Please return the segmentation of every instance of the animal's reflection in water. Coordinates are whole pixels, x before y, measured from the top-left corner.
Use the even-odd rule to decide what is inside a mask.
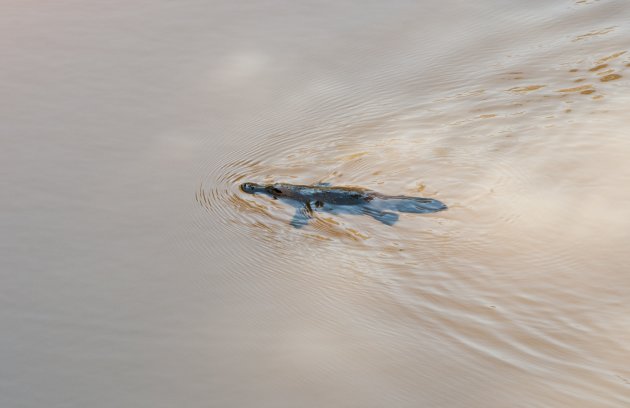
[[[447,206],[443,203],[435,199],[407,196],[390,196],[366,189],[354,187],[336,187],[324,184],[310,185],[295,185],[284,183],[266,184],[244,183],[239,186],[242,191],[251,194],[259,193],[268,195],[276,199],[283,199],[296,208],[296,212],[290,224],[298,229],[307,225],[314,211],[323,211],[334,214],[345,214],[368,215],[385,224],[391,226],[398,221],[400,212],[405,213],[431,213],[446,210]]]

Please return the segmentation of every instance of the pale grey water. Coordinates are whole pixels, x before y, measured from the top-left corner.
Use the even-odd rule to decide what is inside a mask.
[[[630,4],[623,0],[357,2],[213,2],[189,1],[78,2],[5,1],[0,19],[0,188],[0,406],[5,407],[282,407],[307,406],[362,407],[630,407],[630,319],[628,314],[630,218],[629,159]],[[293,209],[278,202],[241,194],[236,187],[242,180],[363,185],[389,194],[425,195],[448,203],[448,212],[421,216],[405,214],[393,228],[363,217],[321,215],[301,231],[287,225]]]

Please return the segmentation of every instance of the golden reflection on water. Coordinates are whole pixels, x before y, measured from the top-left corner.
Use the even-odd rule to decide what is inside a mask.
[[[605,82],[607,82],[619,79],[621,78],[621,75],[617,74],[609,74],[600,78],[600,81]]]
[[[523,93],[534,91],[538,90],[545,87],[547,85],[528,85],[530,86],[516,87],[509,89],[510,92]]]
[[[317,213],[305,228],[297,230],[288,224],[293,209],[277,200],[239,194],[234,188],[236,177],[224,178],[226,204],[223,215],[263,242],[272,242],[279,256],[312,258],[330,270],[361,278],[360,282],[376,285],[379,300],[374,306],[393,313],[389,316],[430,332],[442,344],[454,345],[481,363],[507,373],[522,372],[545,383],[556,381],[561,400],[574,405],[579,399],[610,392],[621,401],[628,359],[615,360],[614,356],[629,352],[621,339],[630,336],[626,326],[613,329],[615,341],[608,341],[609,328],[585,311],[591,308],[608,308],[612,314],[620,312],[618,301],[625,295],[618,285],[592,287],[591,281],[601,272],[618,284],[625,282],[623,260],[605,261],[607,254],[616,252],[603,242],[609,240],[615,246],[627,238],[627,210],[610,203],[629,201],[626,193],[617,190],[620,181],[630,176],[624,154],[630,147],[615,131],[628,123],[619,113],[624,103],[615,81],[623,82],[624,50],[606,54],[596,47],[579,56],[559,48],[555,63],[510,62],[462,87],[403,104],[379,113],[360,113],[331,130],[305,135],[294,143],[290,135],[272,136],[273,148],[256,147],[257,163],[228,163],[223,171],[251,181],[359,185],[389,194],[419,195],[441,199],[450,207],[447,212],[425,215],[403,214],[397,224],[389,228],[366,216]],[[580,44],[617,33],[612,27],[577,36]],[[544,372],[572,371],[572,375],[550,380]],[[600,109],[605,94],[611,101]],[[604,145],[598,138],[609,136]],[[304,240],[308,247],[295,246]]]
[[[607,34],[611,32],[617,28],[615,27],[610,27],[603,29],[599,30],[595,30],[585,34],[580,35],[573,39],[573,43],[574,42],[586,39],[590,37],[598,36]]]

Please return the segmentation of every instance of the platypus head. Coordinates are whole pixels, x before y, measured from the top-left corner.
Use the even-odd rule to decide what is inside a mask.
[[[240,185],[240,189],[245,192],[250,194],[263,193],[268,195],[276,199],[276,198],[284,195],[284,192],[279,188],[282,184],[269,184],[265,185],[261,184],[247,182]]]
[[[260,184],[247,182],[240,185],[240,188],[243,192],[251,194],[266,192],[266,186]]]

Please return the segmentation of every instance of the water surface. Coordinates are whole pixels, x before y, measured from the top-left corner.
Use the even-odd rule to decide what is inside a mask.
[[[30,2],[10,0],[0,18],[0,84],[4,97],[0,111],[2,188],[0,252],[0,405],[26,407],[159,407],[330,406],[383,407],[621,407],[630,405],[630,320],[628,316],[630,218],[629,149],[630,8],[625,0],[320,2],[316,3],[191,1]],[[302,230],[289,226],[294,209],[279,200],[243,194],[237,186],[244,181],[363,186],[386,194],[426,196],[445,202],[450,210],[433,214],[403,214],[392,228],[366,216],[320,214]]]

